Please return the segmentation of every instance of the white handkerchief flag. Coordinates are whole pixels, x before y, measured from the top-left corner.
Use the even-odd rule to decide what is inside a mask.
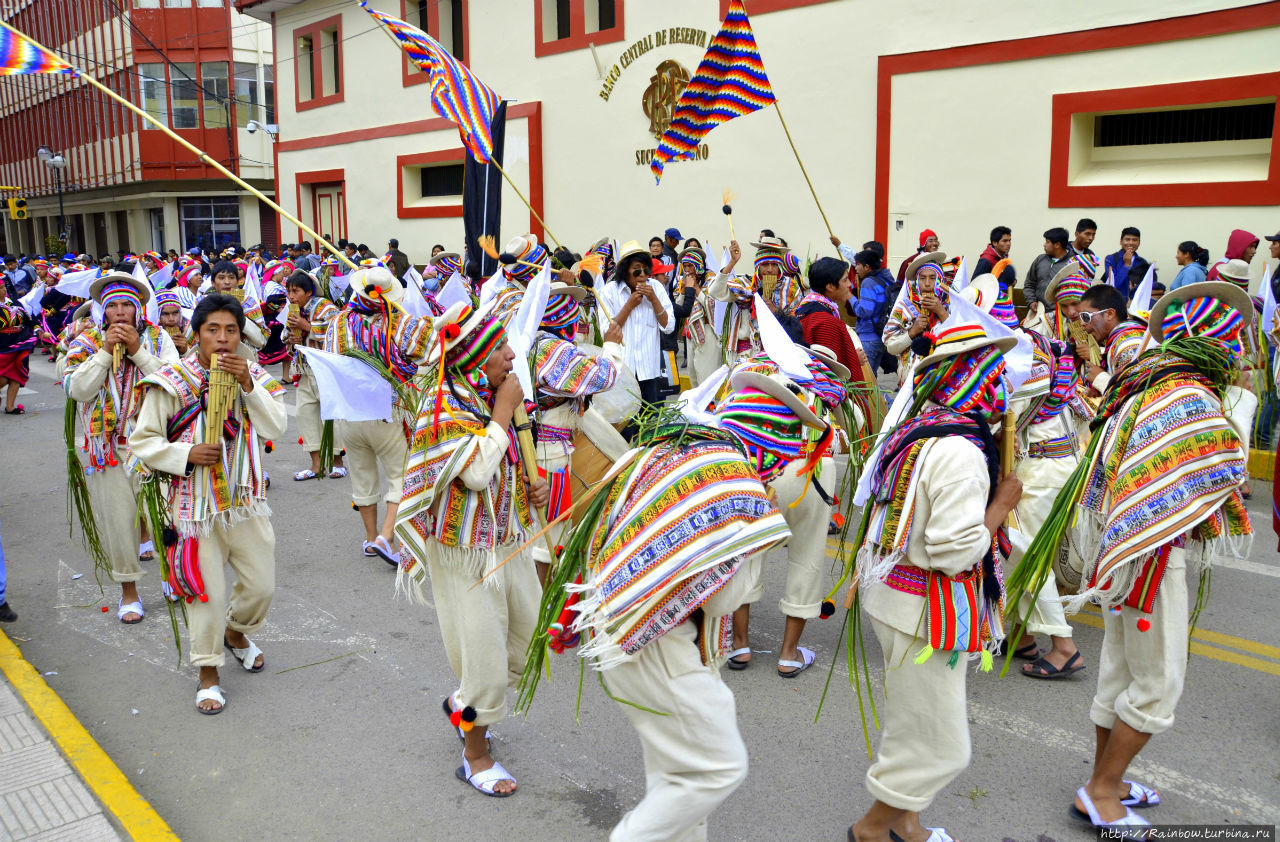
[[[406,273],[406,285],[403,303],[405,311],[410,315],[420,318],[432,316],[432,312],[421,291],[420,287],[408,273]]]
[[[446,311],[455,304],[471,304],[471,297],[467,290],[466,283],[460,274],[455,271],[444,284],[437,296],[437,301]]]
[[[350,285],[350,274],[332,276],[329,280],[329,288],[334,300],[340,299]]]
[[[500,290],[506,286],[506,281],[503,272],[503,266],[499,263],[495,272],[488,281],[483,284],[480,291],[479,296],[478,309],[484,309],[491,301],[495,300]]]
[[[1269,268],[1264,261],[1262,277],[1261,290],[1262,305],[1259,324],[1263,333],[1269,336],[1274,327],[1274,321],[1277,304],[1268,273]]]
[[[246,276],[243,288],[245,293],[245,301],[254,301],[260,306],[265,303],[266,295],[261,281],[260,272],[255,270],[256,266],[251,264],[249,270],[246,271]]]
[[[160,309],[156,301],[154,291],[149,296],[144,308],[144,318],[150,325],[159,325]],[[146,287],[150,288],[150,282],[140,259],[134,262],[133,278]]]
[[[87,299],[90,295],[90,288],[92,284],[99,276],[99,271],[95,269],[89,269],[65,273],[59,281],[58,290],[71,297]]]
[[[970,280],[966,261],[964,257],[961,257],[954,279],[951,284],[952,293],[961,291],[968,286]]]
[[[935,329],[940,333],[962,324],[979,324],[988,336],[995,338],[1013,336],[1018,343],[1004,355],[1007,396],[1011,395],[1029,379],[1034,361],[1034,346],[1024,332],[1011,330],[963,297],[955,294],[949,300],[949,318]],[[902,422],[913,401],[914,395],[910,379],[899,391],[887,413],[876,444],[865,465],[854,496],[854,506],[863,506],[869,501],[871,481],[879,466],[883,442]]]
[[[167,287],[172,280],[173,268],[173,263],[165,262],[154,274],[150,275],[149,280],[153,290],[158,291]]]
[[[31,318],[35,319],[39,317],[42,311],[42,300],[47,287],[43,281],[37,281],[28,293],[19,300],[20,305],[27,313]]]
[[[391,385],[370,366],[356,358],[328,352],[298,344],[297,350],[304,354],[315,378],[320,405],[321,418],[325,420],[366,421],[377,420],[392,421],[394,391]]]
[[[546,260],[538,275],[528,285],[516,312],[507,328],[508,341],[515,356],[514,372],[522,386],[526,399],[532,401],[536,400],[536,392],[530,376],[529,361],[534,337],[544,316],[550,290],[550,260]]]
[[[794,343],[758,293],[754,297],[759,333],[764,352],[789,378],[798,382],[812,380],[813,376],[808,367],[809,355]]]
[[[705,409],[715,398],[724,381],[728,378],[730,371],[729,365],[722,365],[696,387],[681,393],[679,400],[682,405],[682,414],[692,422],[718,427],[718,417]]]
[[[1129,307],[1130,311],[1140,313],[1149,313],[1152,303],[1152,292],[1154,283],[1155,263],[1150,263],[1142,281],[1133,294]]]

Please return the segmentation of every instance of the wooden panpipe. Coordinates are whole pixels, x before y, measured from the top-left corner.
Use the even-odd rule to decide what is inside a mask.
[[[1087,354],[1090,364],[1098,366],[1101,358],[1099,346],[1093,336],[1089,334],[1078,320],[1071,320],[1068,324],[1072,339],[1078,347],[1082,346],[1087,349]]]
[[[208,394],[206,408],[206,420],[205,443],[217,443],[221,440],[223,425],[234,404],[238,385],[234,376],[229,372],[218,367],[219,355],[213,354],[211,360],[208,375]]]
[[[288,303],[287,310],[286,323],[294,317],[300,316],[300,305],[292,303]],[[301,340],[301,335],[296,329],[290,328],[289,333],[290,341],[296,343]]]

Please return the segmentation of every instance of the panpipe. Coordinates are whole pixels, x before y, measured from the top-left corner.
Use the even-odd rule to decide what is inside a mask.
[[[294,317],[300,316],[300,305],[290,302],[287,306],[286,324]],[[300,334],[296,329],[290,328],[289,333],[289,337],[292,342],[297,343],[301,338]]]
[[[181,331],[180,326],[174,325],[169,325],[164,328],[171,337],[175,339],[180,335]]]
[[[1077,320],[1071,320],[1068,324],[1072,339],[1078,347],[1083,345],[1087,350],[1088,360],[1094,366],[1100,365],[1100,349],[1094,337],[1087,332],[1082,324]]]
[[[243,303],[245,296],[245,292],[243,288],[234,288],[227,293],[230,295],[243,305]]]
[[[112,357],[113,357],[112,366],[112,370],[115,371],[119,369],[123,361],[124,353],[126,349],[124,343],[119,342],[113,346]]]
[[[773,295],[780,281],[779,276],[773,275],[764,275],[761,279],[761,290],[763,299],[768,302],[773,300]]]
[[[219,355],[213,354],[211,360],[208,375],[208,392],[206,408],[206,426],[205,443],[216,443],[221,440],[223,425],[234,404],[238,386],[234,375],[218,366]]]

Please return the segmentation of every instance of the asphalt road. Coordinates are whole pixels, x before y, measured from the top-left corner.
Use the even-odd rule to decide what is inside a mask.
[[[578,721],[573,714],[580,684],[577,658],[559,655],[527,719],[508,719],[495,728],[495,755],[520,779],[520,793],[505,801],[485,798],[454,778],[461,747],[444,720],[439,701],[454,685],[431,610],[392,599],[392,568],[360,555],[362,532],[345,479],[293,483],[290,475],[305,464],[293,430],[267,459],[277,540],[277,594],[267,625],[256,639],[266,652],[267,670],[251,676],[233,663],[222,672],[229,707],[217,718],[195,713],[196,671],[178,661],[154,565],[141,585],[148,616],[139,626],[122,626],[115,618],[116,588],[100,593],[85,553],[67,536],[61,397],[48,364],[37,358],[22,417],[0,416],[0,516],[8,561],[9,599],[22,618],[6,630],[140,791],[184,840],[601,839],[644,792],[639,741],[588,671]],[[1256,541],[1251,560],[1216,569],[1173,731],[1152,740],[1130,775],[1163,791],[1164,804],[1147,815],[1162,823],[1280,823],[1280,626],[1275,621],[1280,571],[1269,515],[1270,485],[1255,482]],[[818,666],[796,680],[782,680],[772,669],[783,623],[776,609],[785,570],[784,555],[769,558],[765,598],[753,613],[754,666],[744,672],[726,672],[752,762],[748,780],[711,819],[711,838],[719,840],[839,839],[869,804],[862,777],[870,761],[841,653],[820,720],[814,720],[838,638],[839,619],[813,622],[804,642],[818,652]],[[1074,679],[1053,683],[970,673],[973,762],[924,815],[927,824],[946,826],[958,840],[1035,842],[1093,839],[1093,835],[1067,815],[1073,792],[1088,776],[1094,733],[1087,716],[1097,674],[1088,668]],[[1101,643],[1100,617],[1085,614],[1076,625],[1079,644],[1092,668]],[[873,684],[881,704],[878,649],[868,629]]]

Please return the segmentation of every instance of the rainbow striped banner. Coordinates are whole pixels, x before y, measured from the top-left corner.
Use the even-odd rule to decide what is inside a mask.
[[[774,104],[775,100],[742,0],[732,0],[720,30],[712,41],[697,70],[685,88],[677,105],[670,125],[660,141],[650,168],[659,184],[666,162],[683,158],[692,159],[701,140],[711,129],[734,118]]]
[[[429,78],[432,105],[438,115],[458,125],[461,139],[478,163],[488,163],[493,155],[492,120],[501,98],[429,35],[406,22],[370,8],[366,0],[358,4],[391,33],[407,55]]]
[[[5,29],[0,28],[0,75],[28,75],[61,73],[77,75],[79,70],[55,56],[46,52],[25,39]]]

